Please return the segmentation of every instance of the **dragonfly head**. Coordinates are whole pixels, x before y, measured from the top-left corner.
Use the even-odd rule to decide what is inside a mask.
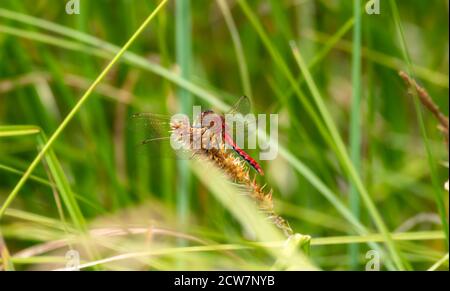
[[[201,115],[202,119],[206,116],[212,114],[214,114],[214,111],[212,110],[206,110],[202,112]]]
[[[214,127],[218,125],[222,122],[222,117],[211,110],[206,110],[201,113],[201,121],[202,127],[210,128]]]

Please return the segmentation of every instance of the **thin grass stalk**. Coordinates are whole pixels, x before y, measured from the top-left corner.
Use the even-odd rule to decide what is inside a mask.
[[[361,77],[362,73],[361,66],[361,47],[362,37],[361,0],[353,0],[353,14],[354,20],[353,39],[352,62],[352,100],[350,126],[350,158],[356,170],[360,172],[361,168],[361,100],[362,96],[361,83]],[[354,216],[359,220],[361,216],[360,202],[359,195],[353,182],[350,185],[349,194],[350,208]],[[354,244],[349,246],[349,252],[350,266],[353,270],[357,269],[359,262],[359,245]]]
[[[82,42],[91,44],[109,51],[118,51],[119,48],[112,44],[99,39],[91,35],[88,35],[81,32],[49,21],[24,14],[0,8],[0,16],[6,18],[16,21],[33,25],[49,31],[51,31]],[[341,38],[352,28],[354,21],[351,17],[334,35],[330,36],[321,32],[315,31],[313,36],[309,31],[303,36],[316,42],[324,44],[323,48],[309,64],[311,66],[316,63],[334,48],[346,52],[351,52],[352,48],[351,43]],[[397,71],[402,68],[403,62],[399,59],[387,55],[377,51],[372,50],[366,47],[362,47],[362,56],[367,59],[386,67]],[[449,87],[448,75],[438,72],[413,64],[412,67],[417,76],[429,82],[445,88]],[[7,26],[0,25],[1,28],[6,30],[3,32],[11,33],[10,27],[6,32]],[[291,96],[294,91],[293,87],[289,92]],[[300,75],[297,80],[303,80]],[[125,54],[124,59],[128,58]],[[93,54],[90,50],[88,53]]]
[[[444,137],[445,143],[447,146],[447,150],[448,152],[449,138],[449,121],[448,117],[443,114],[439,107],[433,100],[426,90],[422,87],[418,85],[418,83],[404,72],[400,71],[399,73],[400,77],[404,80],[409,90],[410,94],[414,95],[414,90],[417,94],[417,96],[424,107],[428,109],[428,111],[432,113],[438,122],[438,128],[442,133]]]
[[[158,15],[158,34],[158,45],[161,58],[161,65],[165,67],[169,67],[171,62],[170,58],[171,58],[169,50],[169,43],[167,38],[168,32],[169,18],[171,14],[167,11],[161,11]],[[161,163],[162,169],[162,183],[161,183],[163,187],[162,192],[167,205],[175,205],[175,188],[172,182],[176,177],[176,173],[173,169],[173,161],[168,159],[164,159]],[[170,95],[171,89],[171,84],[167,79],[163,79],[163,90],[162,94],[166,96]]]
[[[251,242],[238,244],[219,244],[195,246],[179,248],[166,248],[154,251],[134,253],[130,253],[124,257],[120,256],[114,257],[118,260],[126,259],[130,257],[148,256],[152,255],[155,256],[166,255],[176,253],[199,252],[206,252],[227,251],[264,248],[267,249],[277,249],[285,247],[286,243],[283,239],[278,241]],[[377,241],[382,243],[384,239],[382,234],[377,233],[366,236],[344,236],[334,237],[312,238],[310,242],[310,246],[330,246],[353,243],[364,243]],[[422,241],[444,239],[446,238],[441,231],[428,231],[426,232],[414,232],[393,234],[393,239],[397,241]],[[64,258],[60,257],[36,256],[31,257],[12,257],[11,261],[17,264],[52,263],[65,262]],[[437,262],[440,265],[449,260],[446,254],[442,259]],[[0,264],[4,263],[0,258]]]
[[[0,164],[0,170],[21,176],[24,173],[12,167],[2,164]],[[52,185],[50,181],[43,179],[43,178],[32,175],[30,176],[30,180],[32,180],[38,183],[46,186],[50,186]]]
[[[95,210],[99,213],[105,213],[105,210],[103,209],[98,205],[86,198],[75,193],[73,193],[73,194],[77,201],[84,203],[84,205],[88,206]],[[41,177],[33,175],[32,174],[29,178],[29,179],[37,183],[50,188],[50,189],[53,187],[53,183]],[[2,164],[0,164],[0,170],[7,172],[8,172],[15,175],[22,176],[24,172],[12,167]],[[4,214],[7,215],[8,211]]]
[[[449,253],[448,253],[445,255],[428,269],[428,271],[435,271],[446,262],[450,261],[449,260]]]
[[[119,209],[121,206],[130,204],[130,195],[125,191],[124,186],[117,175],[118,171],[116,165],[113,161],[115,160],[113,143],[109,141],[113,139],[108,128],[109,124],[107,120],[107,114],[99,97],[98,92],[94,91],[90,99],[92,99],[86,107],[86,114],[80,114],[84,119],[83,124],[88,135],[95,138],[97,142],[97,146],[102,149],[94,157],[99,160],[94,164],[96,169],[91,173],[88,172],[84,179],[88,179],[97,173],[104,171],[114,190],[110,195],[112,209]],[[80,71],[83,76],[94,79],[98,73],[94,62],[92,56],[84,54],[80,56]],[[76,19],[76,28],[80,31],[89,31],[88,23],[90,19],[90,11],[94,10],[96,3],[91,1],[83,5],[83,11]],[[126,13],[122,13],[124,26],[128,26],[130,22],[126,16]],[[129,34],[127,30],[125,35],[130,35],[134,32],[132,30]],[[101,170],[99,165],[105,165]],[[107,10],[100,10],[104,12]],[[112,26],[105,26],[109,28]]]
[[[217,0],[218,5],[223,15],[232,39],[236,55],[242,86],[244,91],[244,95],[248,96],[252,100],[253,97],[250,80],[247,64],[245,57],[243,48],[239,33],[232,15],[230,11],[229,6],[226,0]]]
[[[324,124],[313,105],[306,97],[301,90],[283,57],[272,43],[270,38],[264,30],[264,29],[254,13],[245,0],[238,0],[238,3],[257,32],[266,48],[280,71],[289,82],[294,89],[295,89],[296,95],[305,110],[311,118],[322,136],[330,145],[330,148],[334,146],[331,137],[327,131]],[[286,104],[286,97],[282,101]],[[295,116],[291,116],[292,118],[296,118]]]
[[[10,253],[8,249],[5,241],[2,234],[1,227],[0,228],[0,261],[1,259],[0,267],[0,271],[4,270],[5,271],[14,271],[15,269],[13,261],[11,259]]]
[[[87,230],[86,222],[80,208],[70,187],[68,180],[63,171],[52,149],[49,149],[45,155],[44,166],[53,182],[48,182],[54,192],[58,189],[62,199],[71,217],[73,223],[80,234]],[[47,138],[41,129],[35,126],[0,126],[0,132],[3,132],[7,136],[17,136],[19,132],[22,135],[37,135],[38,148],[42,148],[47,142]],[[95,250],[92,250],[85,240],[83,240],[83,246],[91,258],[95,259]],[[65,222],[62,206],[59,202],[59,196],[56,200],[57,207],[64,225],[68,225]],[[68,228],[64,228],[67,234]]]
[[[328,41],[326,41],[324,45],[316,54],[312,56],[312,59],[308,63],[308,68],[313,72],[316,70],[317,66],[332,50],[336,45],[350,30],[354,24],[354,18],[352,17],[343,24],[336,32],[336,33],[331,36]],[[298,86],[302,85],[305,80],[301,73],[297,78],[297,82]],[[288,98],[292,96],[295,92],[295,88],[291,87],[286,94]],[[311,41],[315,41],[312,38]],[[302,33],[305,34],[307,33]]]
[[[366,97],[366,107],[367,113],[364,119],[365,125],[366,123],[365,129],[367,133],[367,139],[372,140],[373,134],[376,128],[376,122],[375,118],[376,114],[376,92],[374,78],[375,75],[374,70],[374,66],[373,62],[368,61],[366,64],[366,77],[367,83],[365,87]],[[376,159],[375,151],[376,153],[376,144],[373,142],[367,144],[366,163],[365,161],[366,186],[370,194],[374,192],[374,185],[375,176],[374,171],[374,162]],[[369,23],[370,22],[366,21],[364,27],[365,43],[366,41],[368,49],[372,48],[373,38]]]
[[[449,250],[449,226],[443,197],[446,195],[444,188],[439,185],[435,159],[428,140],[428,136],[421,107],[417,90],[412,90],[413,95],[414,105],[424,145],[427,155],[433,189],[434,198],[437,206],[441,221],[443,230],[446,236],[446,249]],[[407,65],[407,69],[408,75],[414,78],[412,66],[412,61],[407,46],[406,40],[397,5],[395,1],[390,0],[390,5],[393,15],[394,22],[396,26],[403,57]]]
[[[317,21],[317,6],[318,4],[314,1],[307,1],[297,6],[296,11],[296,15],[298,32],[295,39],[300,40],[302,33],[308,29],[317,29],[316,21]],[[300,49],[307,58],[312,61],[308,64],[314,66],[314,62],[322,59],[327,52],[327,47],[322,48],[319,53],[317,50],[317,44],[311,41],[303,41]],[[302,77],[300,73],[298,81],[299,84],[301,84]],[[287,40],[292,39],[291,37]]]
[[[383,53],[372,48],[362,47],[362,57],[367,60],[396,71],[400,70],[404,67],[405,63],[403,60]],[[446,74],[423,67],[422,66],[413,64],[412,68],[418,77],[431,83],[444,88],[449,88],[449,76]],[[327,45],[327,44],[333,36],[331,36],[325,33],[316,31],[314,32],[309,31],[303,35],[305,38],[310,39],[318,43]],[[352,48],[351,42],[340,38],[333,46],[334,49],[351,54]]]
[[[76,233],[76,230],[71,224],[65,225],[59,220],[52,218],[33,213],[28,212],[21,210],[10,208],[9,207],[5,214],[5,216],[28,222],[35,224],[39,224],[56,230],[63,231],[67,228],[70,233]]]
[[[386,243],[389,251],[398,269],[404,270],[405,268],[399,252],[392,239],[389,230],[383,220],[381,215],[371,197],[367,191],[358,173],[354,167],[347,152],[346,148],[337,128],[326,106],[317,86],[312,77],[303,58],[298,50],[295,43],[291,42],[293,52],[300,69],[305,77],[306,82],[310,90],[317,107],[333,140],[338,157],[351,180],[355,185],[361,197],[377,227],[381,233],[386,236]]]
[[[176,59],[180,72],[180,76],[186,80],[189,80],[191,71],[192,45],[191,34],[191,0],[179,0],[175,2],[176,41]],[[176,199],[177,218],[181,229],[189,223],[189,208],[191,197],[190,198],[192,179],[189,169],[189,166],[186,160],[180,160],[177,165],[179,180]],[[180,87],[178,90],[178,96],[181,106],[181,112],[190,116],[192,110],[193,100],[190,91]],[[180,245],[184,245],[185,241],[183,240],[179,240]]]

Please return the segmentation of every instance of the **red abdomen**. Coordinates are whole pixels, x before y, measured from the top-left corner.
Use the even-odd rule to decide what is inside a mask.
[[[234,140],[226,133],[224,134],[225,142],[230,145],[237,154],[242,158],[253,168],[261,175],[262,175],[263,177],[264,173],[262,169],[258,163],[252,158],[243,150],[235,144]]]

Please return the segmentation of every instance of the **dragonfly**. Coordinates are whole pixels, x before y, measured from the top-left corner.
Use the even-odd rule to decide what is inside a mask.
[[[163,115],[145,112],[133,114],[132,118],[137,126],[141,130],[145,132],[146,137],[139,142],[140,146],[162,142],[173,141],[174,137],[178,141],[180,140],[185,141],[178,144],[182,146],[188,145],[188,147],[177,152],[178,157],[187,157],[179,152],[186,152],[182,150],[192,150],[192,144],[198,145],[202,148],[209,148],[217,143],[219,147],[222,142],[235,152],[241,158],[253,169],[260,175],[264,175],[264,171],[257,161],[253,158],[237,144],[233,138],[225,119],[225,115],[217,114],[212,110],[208,109],[203,111],[196,117],[196,121],[190,124],[187,116],[180,116],[176,118]],[[250,99],[246,96],[241,96],[226,114],[234,114],[239,113],[244,115],[250,112]],[[172,135],[168,136],[169,132]]]

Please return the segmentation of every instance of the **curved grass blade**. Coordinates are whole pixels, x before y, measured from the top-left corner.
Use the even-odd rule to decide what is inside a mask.
[[[428,270],[429,271],[435,271],[446,262],[450,261],[449,260],[449,253],[447,253],[444,257],[431,266]]]
[[[361,79],[362,74],[361,63],[362,22],[361,17],[361,0],[353,0],[353,13],[355,21],[353,33],[352,67],[352,99],[350,123],[350,150],[350,158],[355,168],[358,172],[361,171],[361,115],[362,82]],[[352,212],[357,219],[360,219],[361,213],[359,196],[354,183],[350,185],[349,197],[350,203],[350,208]],[[358,266],[359,246],[355,244],[349,247],[350,266],[354,270],[356,270]]]
[[[253,97],[250,80],[247,64],[244,53],[238,30],[229,8],[227,1],[223,0],[217,0],[218,5],[223,15],[232,39],[236,55],[237,61],[239,67],[239,71],[244,92],[244,94],[248,96],[252,99]]]
[[[433,187],[433,192],[436,203],[441,220],[443,230],[446,235],[446,248],[449,249],[449,226],[445,204],[443,198],[446,194],[443,188],[439,184],[437,177],[438,177],[436,169],[436,162],[428,140],[428,134],[425,125],[422,110],[417,92],[413,90],[414,98],[414,105],[426,153],[429,166],[431,179]],[[403,57],[407,65],[408,74],[414,78],[411,58],[408,50],[403,28],[395,1],[390,0],[389,2],[393,15],[394,22],[396,26],[402,51]]]
[[[39,153],[30,165],[29,167],[5,201],[0,209],[0,221],[6,209],[12,202],[33,171],[62,132],[82,106],[89,98],[96,87],[103,79],[120,58],[147,26],[161,8],[166,4],[167,0],[162,0],[158,6],[147,18],[132,36],[96,79],[91,86],[72,109],[63,121],[45,144]]]
[[[405,269],[403,262],[397,249],[391,237],[390,233],[374,203],[363,183],[357,171],[352,163],[345,147],[344,143],[332,118],[325,104],[317,86],[314,81],[304,60],[300,53],[296,47],[295,43],[291,43],[294,55],[300,69],[305,77],[306,82],[310,90],[314,100],[325,123],[332,137],[337,149],[336,153],[338,156],[349,177],[354,184],[358,191],[371,216],[380,232],[385,236],[385,240],[391,255],[397,267],[401,270]]]

